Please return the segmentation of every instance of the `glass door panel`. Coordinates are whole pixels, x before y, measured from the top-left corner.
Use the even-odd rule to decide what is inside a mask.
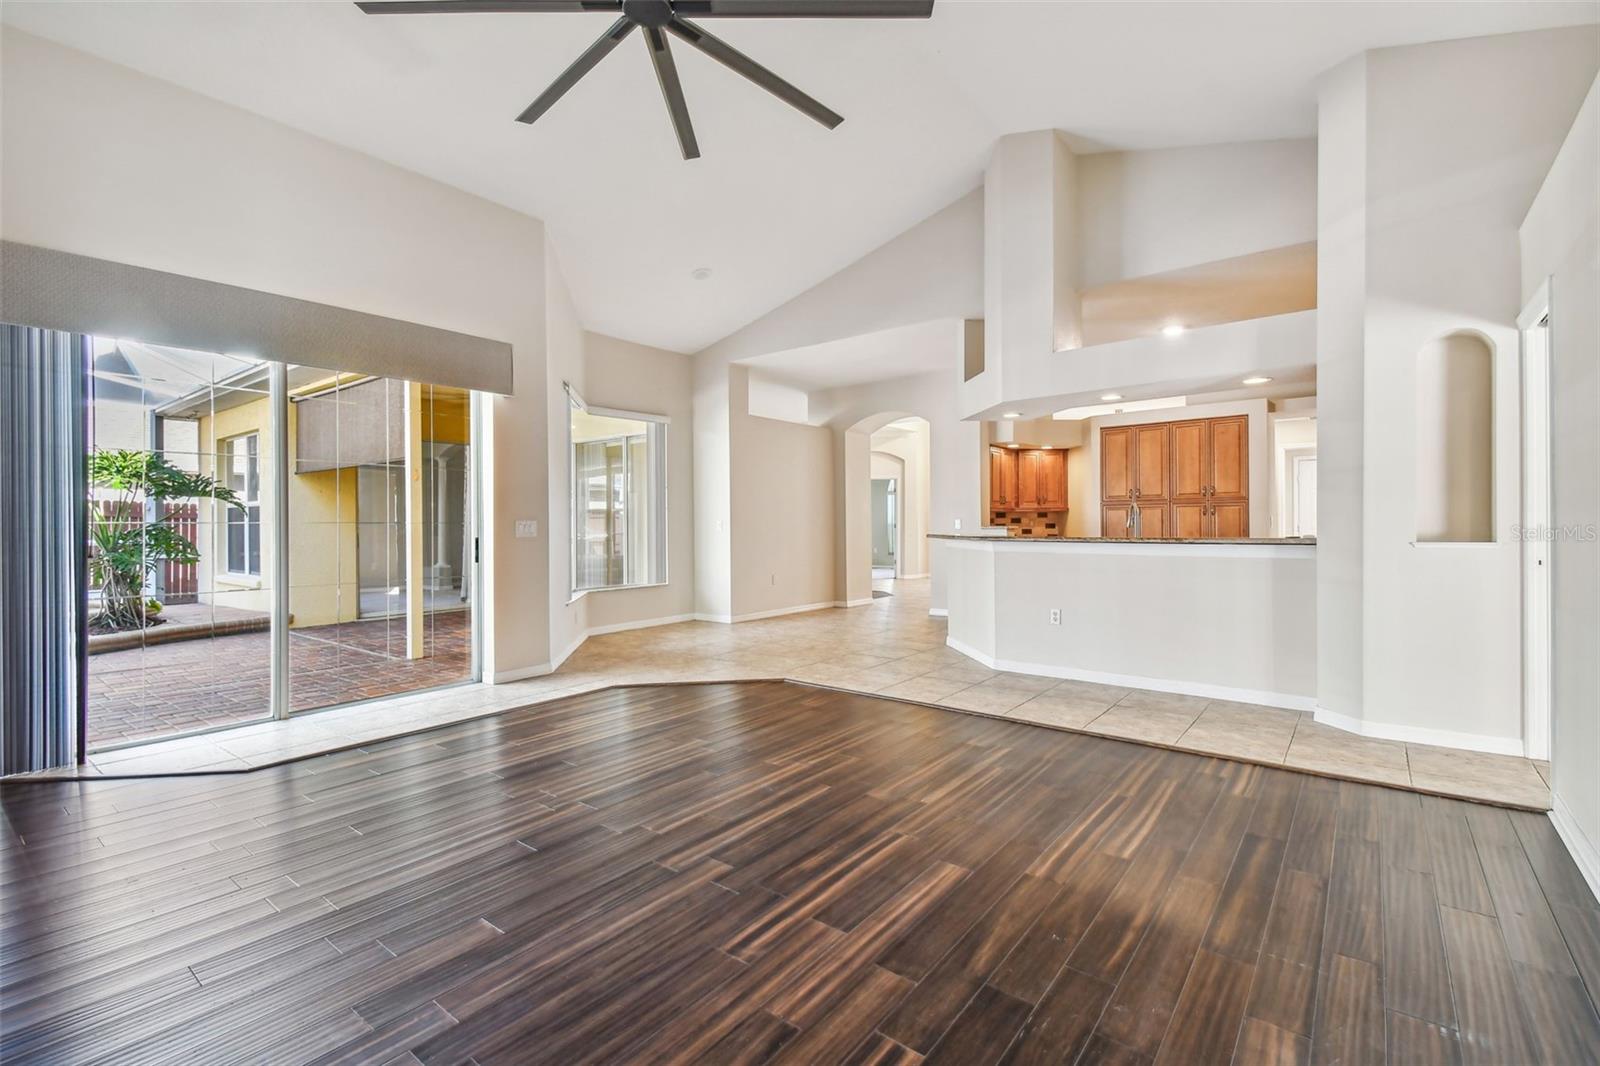
[[[289,687],[291,711],[305,711],[472,679],[471,409],[467,392],[395,380],[334,375],[301,366],[290,369],[290,504]]]
[[[263,719],[271,715],[270,658],[270,506],[260,477],[262,449],[270,442],[271,407],[264,361],[148,344],[129,339],[93,338],[89,393],[89,545],[88,748],[98,750]]]

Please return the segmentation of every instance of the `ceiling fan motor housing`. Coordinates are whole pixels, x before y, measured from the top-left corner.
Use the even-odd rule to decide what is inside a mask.
[[[666,26],[673,18],[672,5],[669,0],[623,0],[623,15],[632,21],[646,28],[658,28]]]

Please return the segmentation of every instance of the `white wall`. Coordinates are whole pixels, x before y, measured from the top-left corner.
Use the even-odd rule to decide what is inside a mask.
[[[1335,76],[1324,99],[1327,204],[1320,243],[1319,317],[1330,316],[1330,329],[1319,352],[1319,522],[1328,570],[1320,591],[1324,719],[1376,735],[1518,753],[1522,744],[1519,551],[1508,535],[1518,513],[1517,230],[1600,64],[1600,29],[1581,27],[1378,50]],[[1416,542],[1416,352],[1433,339],[1460,329],[1481,334],[1494,349],[1494,544],[1420,544]],[[1351,469],[1360,469],[1359,550],[1347,524]],[[1347,591],[1328,587],[1354,581],[1359,589],[1357,622]],[[1334,164],[1336,144],[1351,154]]]
[[[662,586],[592,592],[585,595],[588,631],[593,632],[665,620],[680,620],[694,613],[693,414],[692,359],[688,356],[591,332],[584,334],[584,400],[592,405],[667,416],[667,484],[668,582]]]
[[[8,28],[0,41],[4,107],[0,115],[0,233],[5,239],[148,267],[511,342],[516,393],[485,404],[486,476],[484,619],[486,676],[536,669],[549,660],[550,541],[511,538],[513,521],[536,518],[548,530],[549,449],[545,354],[545,231],[540,221],[239,109]]]
[[[1600,303],[1595,299],[1600,290],[1600,81],[1592,82],[1581,109],[1520,230],[1522,299],[1527,302],[1549,278],[1552,352],[1552,498],[1554,527],[1573,531],[1554,541],[1551,561],[1553,585],[1553,677],[1552,774],[1556,825],[1585,870],[1592,888],[1600,895],[1600,701],[1600,546],[1593,537],[1600,524]]]
[[[1273,545],[1144,545],[1127,541],[1069,543],[999,540],[947,541],[950,588],[949,640],[953,646],[997,668],[1302,709],[1311,705],[1315,688],[1315,547]],[[1127,610],[1128,603],[1161,604],[1159,611]],[[1048,621],[1053,608],[1062,611],[1059,625]]]
[[[1078,213],[1081,285],[1086,288],[1316,239],[1317,144],[1314,138],[1212,145],[1148,151],[1098,153],[1078,156]]]
[[[569,385],[589,403],[585,373],[585,338],[574,302],[552,245],[546,242],[546,422],[549,464],[546,542],[549,546],[550,669],[557,667],[585,640],[588,624],[587,597],[571,597],[571,475],[568,454],[570,406],[564,385]]]

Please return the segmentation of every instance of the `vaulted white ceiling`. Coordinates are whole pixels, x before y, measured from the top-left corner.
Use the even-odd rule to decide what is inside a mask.
[[[513,118],[610,23],[611,15],[460,15],[370,17],[344,2],[7,2],[4,22],[295,126],[546,220],[587,328],[670,349],[695,351],[823,279],[979,184],[988,150],[1001,133],[1040,128],[1065,129],[1083,149],[1141,148],[1314,135],[1316,75],[1364,48],[1595,21],[1592,2],[1417,3],[1082,3],[1041,0],[939,0],[929,21],[718,20],[714,32],[846,116],[832,133],[681,44],[675,51],[704,158],[682,161],[642,43],[628,40],[532,128]],[[690,278],[699,266],[713,271],[704,282]]]

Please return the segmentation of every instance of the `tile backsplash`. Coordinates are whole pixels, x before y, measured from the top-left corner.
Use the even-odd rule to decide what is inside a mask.
[[[991,513],[991,525],[1006,527],[1008,536],[1023,537],[1047,537],[1060,536],[1065,526],[1065,512],[1014,512],[996,511]]]

